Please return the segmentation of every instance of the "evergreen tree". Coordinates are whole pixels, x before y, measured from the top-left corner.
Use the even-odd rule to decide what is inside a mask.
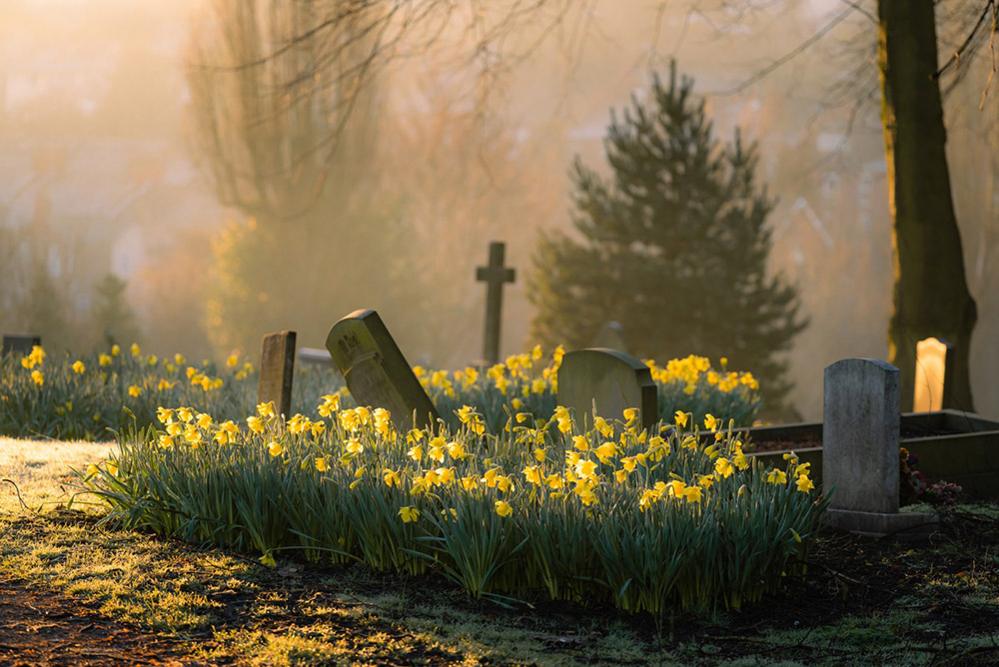
[[[620,321],[629,353],[663,360],[695,353],[717,359],[727,356],[733,368],[752,371],[759,379],[768,415],[788,413],[784,400],[791,388],[782,354],[808,322],[801,316],[797,290],[780,276],[768,276],[767,264],[772,242],[766,219],[776,203],[756,181],[757,147],[743,143],[737,130],[732,141],[722,146],[715,138],[702,101],[692,96],[693,80],[679,77],[673,64],[667,86],[655,75],[647,100],[635,98],[620,118],[613,110],[604,149],[613,175],[606,181],[576,158],[572,171],[574,208],[572,219],[576,234],[543,234],[534,258],[530,295],[538,311],[531,332],[541,343],[588,347],[607,320]]]
[[[109,273],[95,286],[96,297],[92,314],[93,329],[100,339],[100,346],[116,343],[127,345],[140,339],[140,335],[134,312],[128,303],[125,293],[128,284],[116,275]]]

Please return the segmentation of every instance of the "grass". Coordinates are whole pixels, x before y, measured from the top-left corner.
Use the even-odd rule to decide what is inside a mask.
[[[52,507],[69,502],[73,490],[69,487],[76,479],[70,468],[83,469],[90,463],[104,459],[110,451],[113,445],[107,442],[88,442],[44,441],[4,438],[0,436],[0,480],[9,479],[15,484],[0,483],[0,511],[13,511],[20,506],[16,489],[20,489],[22,500],[32,508]]]
[[[564,603],[538,603],[535,608],[500,609],[486,602],[475,602],[440,578],[374,574],[364,567],[318,568],[283,559],[272,569],[235,554],[98,526],[94,508],[83,505],[72,511],[56,505],[69,500],[64,466],[82,467],[103,455],[108,445],[0,440],[0,472],[18,485],[29,507],[42,506],[42,514],[22,509],[9,483],[0,495],[0,581],[19,581],[59,597],[90,622],[135,627],[172,639],[185,650],[185,660],[256,665],[288,665],[358,663],[506,664],[821,665],[825,664],[942,665],[995,664],[999,656],[999,507],[963,506],[943,517],[942,532],[929,544],[915,545],[822,534],[816,542],[807,576],[793,583],[786,595],[770,597],[743,612],[705,621],[677,618],[658,629],[647,617],[623,615],[606,608],[587,610]]]

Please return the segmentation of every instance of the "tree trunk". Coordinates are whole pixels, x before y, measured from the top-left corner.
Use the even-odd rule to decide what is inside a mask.
[[[960,234],[955,215],[945,151],[946,136],[939,84],[935,76],[938,64],[933,0],[879,0],[879,64],[882,92],[882,118],[885,139],[890,212],[893,224],[894,311],[889,326],[889,361],[900,369],[902,410],[911,410],[914,386],[916,341],[929,336],[941,337],[956,346],[957,358],[956,368],[947,368],[948,383],[953,382],[953,407],[973,411],[969,372],[970,339],[977,319],[976,305],[967,286]]]

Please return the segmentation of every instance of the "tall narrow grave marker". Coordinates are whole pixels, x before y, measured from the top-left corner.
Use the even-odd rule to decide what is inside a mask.
[[[404,430],[416,425],[422,427],[434,424],[439,417],[437,411],[378,314],[374,310],[362,309],[351,313],[334,324],[326,340],[326,346],[334,363],[343,376],[350,392],[358,404],[387,409],[397,429]]]
[[[647,365],[623,352],[604,348],[591,348],[566,353],[558,372],[558,403],[574,411],[577,420],[592,419],[594,408],[598,415],[607,418],[619,418],[626,408],[639,408],[642,427],[649,428],[659,420],[657,388]]]
[[[839,361],[827,367],[824,374],[824,405],[822,471],[824,491],[833,493],[826,518],[830,525],[857,533],[882,536],[927,526],[935,521],[935,515],[915,513],[899,513],[900,464],[899,459],[900,415],[899,398],[899,370],[880,360],[851,358]]]
[[[513,283],[515,279],[515,270],[504,266],[505,243],[493,241],[489,246],[489,261],[487,266],[477,268],[476,279],[487,284],[487,290],[483,356],[486,362],[491,365],[497,363],[499,359],[499,351],[501,324],[502,302],[502,291],[504,283]]]
[[[916,343],[916,355],[915,382],[913,405],[913,412],[928,412],[955,407],[953,399],[953,383],[948,372],[956,367],[956,348],[945,341],[931,336]]]
[[[258,390],[258,403],[273,402],[275,409],[286,417],[290,416],[295,353],[296,331],[282,331],[269,334],[263,338],[262,345]]]

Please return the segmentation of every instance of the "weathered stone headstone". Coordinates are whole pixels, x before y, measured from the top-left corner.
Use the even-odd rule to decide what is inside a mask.
[[[258,394],[258,403],[273,402],[276,410],[286,417],[290,416],[295,353],[296,331],[282,331],[263,336],[259,373]]]
[[[913,412],[927,412],[956,407],[953,403],[953,384],[948,375],[948,370],[956,367],[956,349],[946,341],[931,337],[919,341],[916,346],[915,384],[913,402]]]
[[[350,392],[358,404],[387,409],[397,429],[404,430],[416,425],[422,427],[435,424],[439,416],[431,401],[379,316],[374,310],[361,309],[353,312],[334,324],[326,340],[326,346],[334,363],[343,376]]]
[[[851,358],[839,361],[827,367],[824,374],[824,403],[822,476],[824,491],[832,493],[826,520],[832,526],[853,532],[879,536],[926,527],[935,521],[935,514],[899,513],[900,464],[899,459],[900,415],[899,370],[880,360]]]
[[[41,337],[33,335],[9,334],[4,334],[2,340],[2,348],[0,348],[0,354],[6,355],[11,354],[23,356],[29,354],[35,345],[41,345]]]
[[[595,339],[593,346],[597,348],[605,348],[622,351],[626,351],[626,346],[623,336],[623,326],[618,321],[608,321],[602,326]]]
[[[558,403],[574,411],[577,420],[592,419],[594,408],[598,415],[607,418],[619,418],[625,408],[639,408],[642,427],[649,428],[659,420],[657,388],[647,365],[621,351],[602,348],[592,348],[566,353],[558,372]]]
[[[491,242],[489,246],[489,261],[487,266],[477,268],[476,279],[487,284],[486,312],[485,321],[483,356],[486,362],[491,365],[498,362],[501,325],[502,301],[502,291],[504,283],[513,283],[515,279],[515,270],[504,266],[505,244],[501,242]]]

